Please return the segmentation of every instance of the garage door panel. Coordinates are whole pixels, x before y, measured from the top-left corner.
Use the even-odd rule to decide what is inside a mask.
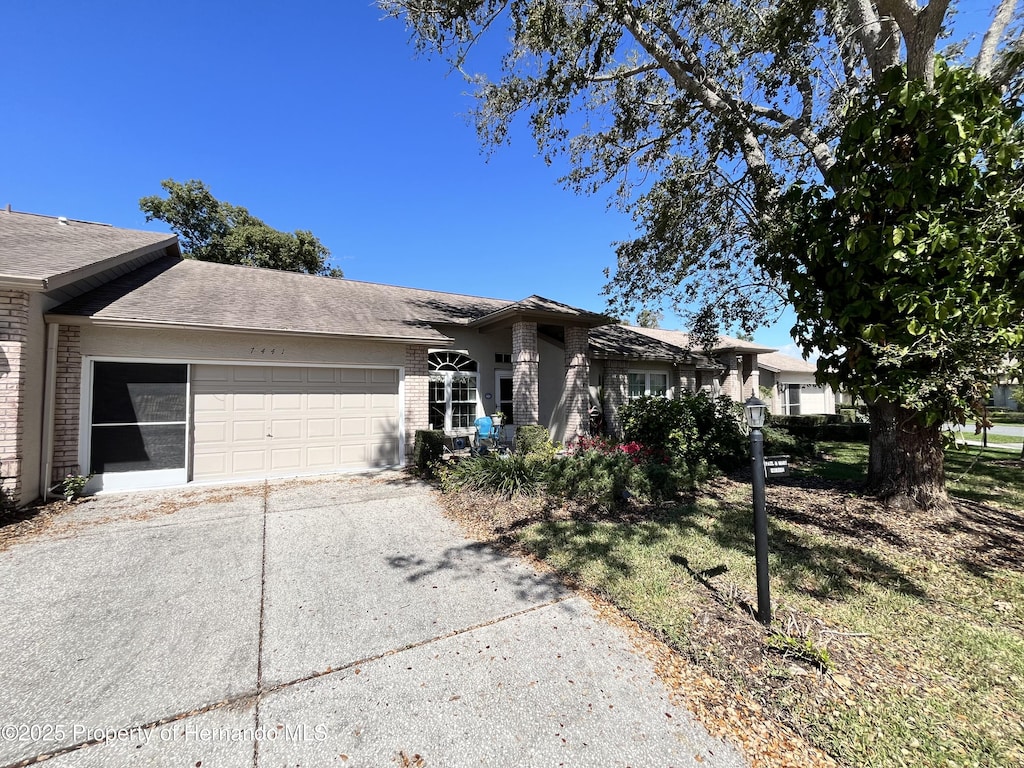
[[[268,368],[260,366],[235,366],[231,368],[231,380],[237,382],[258,382],[262,383],[268,381],[270,373]]]
[[[398,463],[398,374],[397,370],[255,366],[197,366],[193,381],[194,446],[193,480],[229,479],[388,466]]]
[[[226,395],[210,394],[203,394],[194,396],[193,404],[193,410],[197,412],[223,412],[226,407],[227,399]],[[193,388],[196,383],[193,380]]]
[[[367,395],[360,393],[348,393],[340,395],[340,408],[343,410],[354,410],[363,411],[367,406]]]
[[[297,411],[303,410],[303,397],[301,393],[283,393],[275,392],[271,397],[271,408],[273,412],[288,411],[286,410]]]
[[[270,451],[271,464],[270,468],[272,472],[285,472],[299,470],[302,466],[302,449],[298,447],[292,448],[275,448]]]
[[[311,383],[336,383],[338,379],[337,369],[331,368],[312,368],[304,370],[308,371],[306,380]]]
[[[194,431],[194,439],[196,443],[215,443],[224,442],[227,438],[227,425],[222,421],[218,422],[196,423]]]
[[[234,393],[229,402],[226,397],[225,407],[231,409],[234,413],[245,412],[245,411],[263,413],[267,411],[269,396],[259,393],[250,393],[241,392]]]
[[[234,476],[242,476],[251,473],[265,473],[269,468],[267,464],[267,452],[263,450],[240,450],[234,449],[229,454],[230,459],[228,471]]]
[[[270,379],[274,382],[301,382],[305,381],[305,371],[308,369],[288,367],[276,367],[271,369],[271,374]]]
[[[370,420],[371,426],[370,434],[375,437],[388,437],[394,435],[397,428],[397,424],[395,420],[391,418],[373,418]]]
[[[306,458],[306,463],[308,467],[318,469],[330,469],[338,465],[338,451],[337,446],[333,445],[327,446],[312,446],[307,449]]]
[[[203,382],[226,382],[231,380],[232,367],[223,365],[203,365],[201,366],[193,366],[191,378],[192,383]]]
[[[338,407],[337,400],[337,395],[333,393],[322,393],[312,392],[308,394],[307,403],[307,408],[312,411],[318,410],[329,411],[333,411]]]
[[[364,418],[343,418],[340,420],[341,436],[346,438],[356,436],[364,436],[370,433],[367,427],[367,420]]]
[[[368,371],[365,369],[340,369],[340,381],[344,383],[358,383],[363,384],[368,381]]]
[[[398,399],[397,394],[372,394],[370,397],[370,407],[375,411],[386,411],[391,412],[397,410]]]
[[[338,432],[337,421],[333,418],[311,418],[307,420],[307,435],[310,440],[325,439],[332,439],[337,436]]]
[[[261,419],[259,420],[246,420],[242,421],[236,420],[231,423],[231,439],[235,442],[263,442],[266,438],[266,423]]]
[[[300,439],[303,437],[302,432],[303,419],[273,419],[270,423],[271,425],[269,433],[276,440],[285,440]]]

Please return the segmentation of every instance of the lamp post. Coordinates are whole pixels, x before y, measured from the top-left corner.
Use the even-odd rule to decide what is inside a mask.
[[[767,405],[755,396],[752,391],[752,396],[746,401],[744,407],[747,422],[750,428],[752,459],[752,471],[754,523],[758,613],[758,620],[767,627],[771,622],[771,609],[768,564],[768,535],[765,490],[765,472],[762,429],[764,425]]]

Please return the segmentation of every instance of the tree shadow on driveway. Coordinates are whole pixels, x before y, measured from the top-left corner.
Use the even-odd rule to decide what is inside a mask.
[[[519,600],[533,604],[548,602],[566,597],[569,593],[558,578],[551,574],[539,573],[528,565],[514,559],[492,546],[481,542],[467,542],[446,548],[435,556],[424,556],[410,553],[393,555],[386,558],[388,566],[404,573],[405,580],[414,584],[438,576],[452,582],[478,582],[481,591],[507,590]]]

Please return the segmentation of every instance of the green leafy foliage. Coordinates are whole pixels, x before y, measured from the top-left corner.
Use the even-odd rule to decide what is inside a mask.
[[[484,491],[508,498],[521,495],[531,496],[540,492],[545,473],[546,461],[519,455],[501,456],[489,455],[458,461],[440,472],[442,490],[449,492],[453,490],[469,490]]]
[[[301,230],[291,233],[276,230],[249,213],[247,209],[217,200],[202,181],[190,180],[182,184],[168,178],[160,183],[168,195],[165,199],[157,195],[140,198],[139,204],[148,222],[157,219],[167,222],[179,237],[185,255],[198,260],[258,267],[336,277],[343,277],[341,270],[328,266],[329,250],[309,231]]]
[[[663,451],[670,456],[679,456],[689,465],[694,466],[704,461],[723,470],[733,469],[745,461],[748,452],[745,440],[740,430],[738,406],[726,397],[712,398],[703,392],[683,394],[677,399],[647,396],[630,400],[619,409],[625,438]]]
[[[514,449],[517,454],[529,456],[549,456],[554,454],[554,447],[551,442],[548,428],[542,425],[523,425],[516,428]]]
[[[72,501],[81,496],[84,489],[93,475],[66,474],[61,484],[62,490],[66,501]]]
[[[426,477],[433,477],[435,465],[442,459],[444,447],[444,440],[445,436],[443,430],[417,430],[414,439],[413,462],[419,472]]]
[[[921,425],[934,425],[960,418],[986,397],[1006,355],[1024,344],[1024,152],[1020,105],[1004,101],[998,88],[966,71],[938,62],[933,89],[894,68],[852,108],[825,184],[795,184],[783,197],[781,209],[788,212],[773,256],[760,259],[764,268],[782,275],[799,320],[792,331],[806,352],[818,349],[820,378],[869,402],[888,402],[913,412]]]
[[[703,476],[701,466],[692,468],[680,457],[657,457],[644,450],[622,450],[623,446],[606,442],[550,461],[546,475],[546,491],[550,496],[609,511],[633,499],[654,503],[675,499],[680,493],[691,490]]]

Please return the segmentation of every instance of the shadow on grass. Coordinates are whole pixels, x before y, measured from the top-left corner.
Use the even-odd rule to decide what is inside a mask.
[[[846,543],[838,539],[831,541],[798,528],[782,524],[769,516],[769,549],[779,563],[773,567],[772,578],[783,582],[789,590],[810,595],[820,599],[841,597],[858,592],[868,583],[915,597],[924,597],[924,590],[897,567],[863,545]],[[721,505],[709,532],[719,546],[754,557],[752,510],[733,505]],[[770,513],[783,520],[791,520],[807,526],[807,513],[797,510],[774,507]],[[826,520],[815,520],[812,524],[825,532],[835,528]]]
[[[676,564],[708,558],[715,560],[719,548],[754,559],[754,548],[751,509],[720,499],[717,510],[711,514],[692,505],[660,510],[641,522],[612,514],[600,519],[542,522],[530,528],[526,543],[531,552],[544,559],[553,559],[570,571],[580,573],[595,565],[627,579],[635,574],[628,553],[638,548],[657,547],[676,553],[668,556]],[[838,599],[861,590],[869,583],[916,597],[924,597],[924,590],[898,568],[864,546],[839,540],[829,541],[810,532],[770,519],[769,528],[770,549],[775,560],[772,569],[772,580],[780,580],[787,589],[821,598]]]

